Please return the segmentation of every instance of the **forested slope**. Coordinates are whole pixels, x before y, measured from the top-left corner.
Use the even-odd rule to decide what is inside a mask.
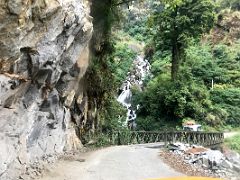
[[[240,22],[239,1],[217,1],[217,2],[201,0],[191,1],[183,0],[185,1],[166,1],[162,3],[155,1],[147,1],[144,7],[149,7],[150,11],[145,16],[137,15],[134,17],[130,12],[131,18],[125,27],[125,31],[137,39],[146,42],[145,54],[152,66],[152,78],[146,81],[146,87],[143,92],[135,91],[134,100],[135,104],[140,104],[137,121],[139,129],[152,130],[180,126],[183,121],[190,119],[196,120],[200,123],[205,125],[207,129],[227,127],[235,127],[239,126],[240,118],[240,58]],[[179,52],[179,58],[178,62],[172,58]],[[178,52],[172,47],[177,46]]]

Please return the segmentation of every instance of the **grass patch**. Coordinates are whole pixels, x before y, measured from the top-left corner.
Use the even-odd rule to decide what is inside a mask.
[[[226,146],[235,151],[239,152],[240,154],[240,134],[237,135],[229,138],[226,138],[224,142]]]

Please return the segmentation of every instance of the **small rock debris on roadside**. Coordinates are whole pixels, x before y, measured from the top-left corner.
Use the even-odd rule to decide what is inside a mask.
[[[240,156],[238,153],[230,151],[222,152],[218,150],[213,150],[201,146],[185,144],[181,143],[175,143],[173,144],[169,144],[167,150],[161,151],[160,155],[165,162],[177,170],[187,175],[192,176],[216,177],[219,177],[224,179],[233,180],[240,180]]]

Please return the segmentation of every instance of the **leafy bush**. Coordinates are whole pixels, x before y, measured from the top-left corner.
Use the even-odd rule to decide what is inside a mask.
[[[240,89],[238,88],[229,88],[227,89],[215,89],[212,91],[211,92],[211,98],[214,104],[216,104],[222,108],[223,109],[225,109],[228,114],[226,124],[229,124],[239,126],[240,120]]]
[[[218,45],[214,46],[213,51],[209,45],[195,45],[189,47],[186,52],[186,58],[185,67],[190,69],[194,77],[204,81],[205,85],[210,88],[211,86],[211,81],[213,80],[215,84],[231,84],[236,86],[239,85],[240,71],[240,63],[236,60],[238,56],[239,50],[237,45],[230,48],[225,45]]]
[[[205,121],[205,118],[212,107],[209,93],[204,84],[198,83],[193,80],[186,81],[180,80],[173,82],[170,79],[170,75],[162,74],[157,77],[148,83],[148,85],[144,91],[140,92],[134,91],[133,94],[133,102],[136,104],[140,104],[140,108],[138,111],[138,117],[137,121],[139,126],[146,130],[153,127],[158,127],[165,123],[168,123],[178,125],[182,123],[182,119],[188,117],[201,122]],[[213,114],[218,117],[217,113]],[[148,127],[144,124],[149,124]],[[159,123],[159,125],[155,124]],[[217,123],[218,125],[221,123]]]
[[[141,42],[144,41],[148,41],[149,39],[148,33],[147,30],[148,30],[147,23],[147,17],[140,17],[142,18],[136,17],[132,17],[132,18],[128,20],[128,21],[124,26],[124,31],[128,33],[131,36],[137,40]]]
[[[114,96],[110,97],[106,98],[106,99],[104,102],[104,107],[105,107],[100,113],[100,117],[102,124],[102,132],[108,132],[122,130],[126,129],[126,126],[125,128],[124,124],[126,120],[126,115],[127,111],[122,105],[118,103]]]

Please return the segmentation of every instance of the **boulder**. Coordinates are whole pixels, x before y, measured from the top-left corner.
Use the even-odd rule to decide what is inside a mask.
[[[232,169],[233,168],[233,164],[229,161],[225,159],[225,161],[224,159],[220,165],[222,167],[226,169]]]
[[[201,157],[202,163],[202,165],[204,169],[206,169],[210,168],[210,165],[209,161],[208,156],[203,156]]]
[[[235,164],[233,164],[233,169],[236,173],[237,171],[239,175],[240,173],[240,166]]]
[[[206,158],[207,156],[209,160],[212,164],[216,164],[217,166],[220,165],[224,158],[224,156],[220,151],[216,150],[209,150],[204,153]]]

